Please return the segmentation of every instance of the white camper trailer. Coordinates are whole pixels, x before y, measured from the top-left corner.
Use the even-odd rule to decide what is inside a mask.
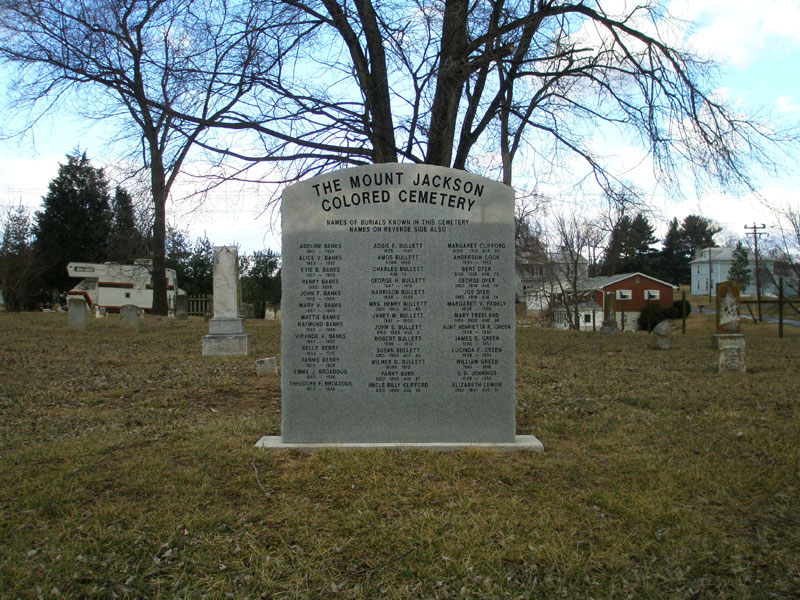
[[[151,260],[140,259],[129,265],[114,263],[95,263],[69,262],[67,268],[69,276],[83,279],[68,292],[68,296],[80,296],[86,299],[87,309],[117,312],[123,305],[132,304],[147,311],[152,310],[153,298],[151,267]],[[174,312],[176,292],[184,293],[177,288],[175,269],[166,269],[168,306],[170,313]]]

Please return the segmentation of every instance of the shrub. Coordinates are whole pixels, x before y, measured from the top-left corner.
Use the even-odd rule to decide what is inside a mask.
[[[692,310],[691,303],[687,300],[677,300],[673,302],[673,308],[675,316],[674,318],[682,318],[682,308],[685,307],[685,313],[687,317],[691,314]]]
[[[639,315],[637,323],[640,330],[648,331],[652,331],[655,326],[661,321],[670,318],[670,315],[674,307],[666,309],[660,306],[660,304],[656,301],[649,301],[642,310]]]

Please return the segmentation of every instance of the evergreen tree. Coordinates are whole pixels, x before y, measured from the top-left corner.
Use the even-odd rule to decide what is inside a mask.
[[[728,273],[728,279],[740,283],[742,293],[750,284],[751,278],[751,272],[748,252],[740,240],[732,253],[732,263]]]
[[[187,233],[170,226],[167,231],[167,243],[166,247],[167,267],[175,270],[179,287],[185,291],[188,296],[199,296],[213,293],[213,245],[205,235],[201,238],[197,238],[194,244],[189,242]]]
[[[242,284],[242,294],[245,301],[255,305],[259,316],[263,316],[262,308],[266,305],[275,305],[280,303],[281,295],[280,255],[269,249],[265,251],[256,251],[250,256],[245,256],[243,263],[245,267],[241,280]]]
[[[166,267],[175,269],[178,286],[185,290],[190,295],[186,287],[186,282],[188,278],[188,264],[192,254],[191,244],[188,239],[187,232],[179,230],[172,226],[168,226],[166,234]]]
[[[185,284],[180,286],[191,296],[209,294],[213,293],[213,269],[214,247],[205,234],[202,238],[198,238],[193,246],[191,254],[187,262],[187,270]]]
[[[653,272],[659,279],[680,284],[687,284],[691,282],[690,261],[694,259],[696,250],[702,248],[715,246],[714,237],[721,231],[720,227],[707,218],[696,215],[688,215],[679,226],[677,217],[671,221],[666,235],[662,243],[663,248],[655,257]]]
[[[677,218],[673,218],[670,223],[662,244],[662,250],[660,254],[657,272],[657,277],[665,281],[676,283],[684,283],[685,276],[689,275],[688,271],[684,273],[689,264],[684,262],[684,255],[680,227]]]
[[[103,170],[93,167],[86,155],[77,153],[67,156],[67,164],[60,164],[57,176],[49,183],[48,193],[43,199],[43,210],[36,213],[36,223],[34,227],[36,259],[41,268],[43,286],[48,290],[65,291],[72,286],[66,270],[67,263],[72,261],[101,262],[107,260],[107,246],[112,220],[109,204],[108,184]]]
[[[640,213],[632,220],[628,236],[628,241],[626,249],[626,257],[625,272],[632,272],[637,271],[648,272],[651,270],[651,266],[655,252],[651,247],[658,242],[654,234],[655,229],[644,215]]]
[[[124,188],[117,187],[113,203],[111,227],[108,242],[108,259],[114,261],[126,264],[130,264],[136,259],[147,256],[147,248],[146,239],[137,226],[132,198]]]
[[[709,219],[698,215],[688,215],[684,220],[681,227],[681,234],[682,250],[687,263],[694,259],[696,250],[715,246],[714,237],[721,232],[722,228]]]
[[[626,215],[622,217],[612,231],[605,257],[603,271],[609,274],[648,270],[655,254],[651,247],[658,241],[654,235],[655,229],[643,214],[639,213],[633,219]]]
[[[24,207],[20,206],[9,212],[4,220],[0,242],[0,287],[2,291],[6,310],[11,311],[30,310],[35,307],[37,288],[36,282],[37,276],[32,247],[32,227],[30,218]]]
[[[622,266],[624,261],[625,247],[625,238],[629,229],[631,224],[631,220],[629,216],[623,215],[611,231],[603,262],[602,272],[607,275],[611,275],[623,272]]]

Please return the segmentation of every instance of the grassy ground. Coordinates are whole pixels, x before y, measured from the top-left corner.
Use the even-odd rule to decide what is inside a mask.
[[[746,324],[748,373],[718,375],[710,342],[713,316],[691,315],[687,336],[677,335],[673,350],[652,350],[648,334],[602,335],[528,328],[518,330],[518,433],[538,435],[546,453],[382,451],[267,452],[252,447],[258,437],[280,431],[280,391],[278,378],[256,378],[253,358],[279,355],[279,327],[275,323],[247,321],[255,357],[203,358],[199,346],[207,325],[199,318],[183,323],[148,318],[138,336],[118,332],[118,317],[90,321],[87,332],[67,331],[65,314],[0,314],[0,598],[796,598],[800,593],[800,330],[788,327],[785,339],[777,339],[776,326]]]

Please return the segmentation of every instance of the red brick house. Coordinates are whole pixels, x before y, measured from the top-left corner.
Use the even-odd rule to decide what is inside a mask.
[[[613,292],[616,298],[615,302],[618,325],[621,330],[636,330],[639,313],[649,301],[657,301],[663,308],[673,307],[675,286],[645,274],[637,272],[621,274],[604,277],[589,278],[583,282],[582,289],[578,295],[578,316],[581,330],[589,330],[598,327],[605,309],[604,301],[606,293]],[[560,313],[565,312],[567,307],[554,311],[554,326],[568,328],[568,318]],[[569,307],[570,312],[575,310],[574,300]],[[624,328],[622,321],[623,310],[625,315]],[[571,312],[570,318],[575,318]],[[597,313],[599,309],[599,319]]]

